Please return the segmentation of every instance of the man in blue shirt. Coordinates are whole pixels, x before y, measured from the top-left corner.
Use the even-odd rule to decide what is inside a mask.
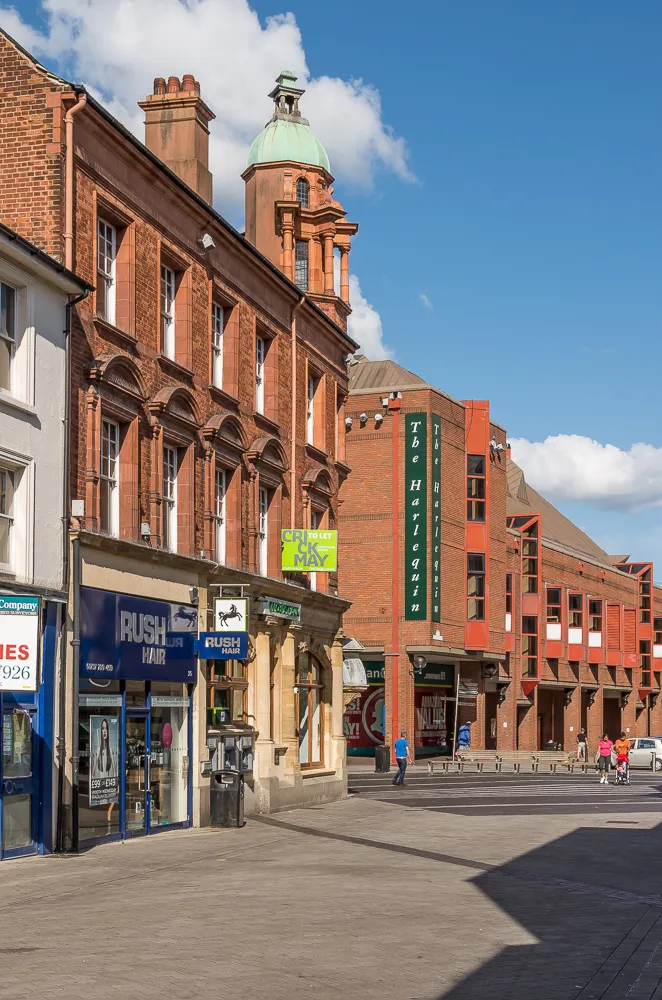
[[[398,767],[398,771],[393,780],[392,784],[402,787],[404,784],[405,775],[407,764],[411,760],[406,731],[402,731],[399,739],[396,740],[394,745],[396,761]]]

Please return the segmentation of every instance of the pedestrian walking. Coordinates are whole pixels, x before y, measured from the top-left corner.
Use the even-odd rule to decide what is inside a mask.
[[[457,748],[458,752],[470,750],[471,740],[471,724],[467,722],[459,727],[457,739]]]
[[[411,756],[406,731],[402,731],[399,739],[396,740],[394,745],[396,762],[398,766],[398,771],[395,776],[392,783],[393,785],[402,787],[404,783],[407,764],[411,762]]]
[[[582,726],[577,735],[577,740],[576,759],[579,761],[588,761],[588,744],[585,730]]]
[[[617,756],[617,765],[620,761],[625,763],[625,779],[628,785],[630,783],[629,774],[629,754],[631,747],[630,741],[627,737],[625,732],[621,732],[619,738],[614,745],[614,750]]]
[[[608,784],[609,768],[610,770],[612,749],[614,745],[607,734],[604,734],[598,745],[598,749],[596,755],[596,761],[601,776],[599,780],[601,784]]]

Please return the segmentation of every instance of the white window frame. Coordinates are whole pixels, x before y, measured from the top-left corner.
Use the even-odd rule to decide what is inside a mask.
[[[264,414],[264,404],[265,400],[264,387],[265,365],[266,349],[265,340],[262,336],[258,335],[255,341],[255,408],[257,413]]]
[[[98,216],[97,223],[97,268],[98,282],[105,283],[104,312],[99,314],[110,324],[116,325],[116,266],[117,244],[117,231],[115,226],[109,223],[104,219]]]
[[[314,408],[316,388],[316,380],[314,376],[309,374],[307,388],[307,443],[313,445],[314,443],[315,422],[314,415]]]
[[[0,389],[13,395],[16,380],[15,361],[17,348],[18,310],[18,289],[12,284],[5,281],[0,281],[0,303],[7,300],[7,293],[11,293],[11,297],[13,301],[11,322],[7,323],[5,319],[5,312],[0,310],[0,338],[7,347],[9,359],[9,384],[5,386],[0,385]]]
[[[17,482],[17,471],[11,466],[3,461],[0,465],[0,523],[7,525],[8,545],[8,556],[7,560],[2,560],[2,553],[0,549],[0,570],[7,572],[13,572],[15,565],[15,525],[16,515],[15,506]],[[8,482],[11,486],[11,499],[9,504],[6,503],[7,487]]]
[[[163,355],[171,360],[175,360],[175,310],[176,288],[176,273],[169,265],[160,264],[160,307],[161,329],[161,351]]]
[[[216,302],[212,302],[212,383],[216,388],[223,388],[223,356],[224,320],[224,310],[223,306]]]
[[[221,467],[217,467],[215,471],[214,486],[214,506],[215,528],[216,562],[225,565],[226,555],[226,508],[227,486],[227,471]]]
[[[268,521],[269,499],[268,489],[260,486],[258,494],[258,572],[264,576],[268,576]]]
[[[119,533],[120,455],[120,425],[115,421],[107,419],[102,419],[101,430],[100,478],[101,484],[106,483],[109,494],[108,511],[108,526],[101,528],[111,536],[118,537]],[[104,442],[108,444],[107,453],[107,458],[104,458]]]
[[[177,552],[177,498],[178,458],[177,449],[169,445],[163,445],[163,488],[162,492],[163,502],[162,520],[163,524],[163,547],[169,551]]]
[[[0,572],[31,584],[34,579],[34,567],[35,553],[34,549],[35,515],[34,507],[35,463],[31,458],[0,449],[0,468],[12,473],[14,482],[13,495],[10,559],[10,563],[0,563]]]

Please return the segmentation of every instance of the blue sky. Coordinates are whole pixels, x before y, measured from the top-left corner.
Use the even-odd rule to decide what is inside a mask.
[[[662,426],[659,416],[662,244],[662,64],[659,58],[662,12],[660,0],[536,0],[471,0],[397,4],[392,0],[338,0],[322,17],[319,3],[254,0],[251,5],[261,19],[290,10],[295,17],[311,77],[360,78],[380,91],[382,121],[406,142],[413,182],[387,162],[376,165],[372,186],[351,184],[351,169],[339,174],[335,192],[360,228],[350,259],[364,296],[380,314],[385,341],[400,362],[459,398],[490,398],[493,416],[514,437],[540,443],[549,436],[574,435],[621,449],[621,454],[596,453],[593,465],[576,450],[577,483],[562,483],[558,464],[543,445],[530,461],[536,484],[609,550],[656,557],[662,578],[662,531],[657,505],[662,495]],[[53,48],[47,64],[85,79],[85,63]],[[24,20],[41,29],[46,23],[42,6],[21,1],[16,7]],[[625,453],[640,440],[654,447],[649,463],[630,462]],[[629,481],[624,498],[613,502],[613,462]],[[645,510],[638,511],[637,492],[642,475],[649,478]],[[83,0],[49,0],[74,12]],[[342,139],[342,122],[335,122],[335,148]],[[245,4],[245,0],[223,0],[224,9]],[[225,57],[221,32],[217,58]]]

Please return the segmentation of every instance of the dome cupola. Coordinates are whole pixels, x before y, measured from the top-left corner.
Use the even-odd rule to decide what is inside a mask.
[[[275,88],[269,95],[274,101],[275,106],[272,118],[251,145],[247,160],[247,169],[257,164],[291,161],[320,168],[330,174],[330,165],[328,156],[323,146],[310,129],[308,120],[303,118],[299,110],[299,100],[304,91],[295,86],[297,78],[291,72],[283,71],[277,79]]]

